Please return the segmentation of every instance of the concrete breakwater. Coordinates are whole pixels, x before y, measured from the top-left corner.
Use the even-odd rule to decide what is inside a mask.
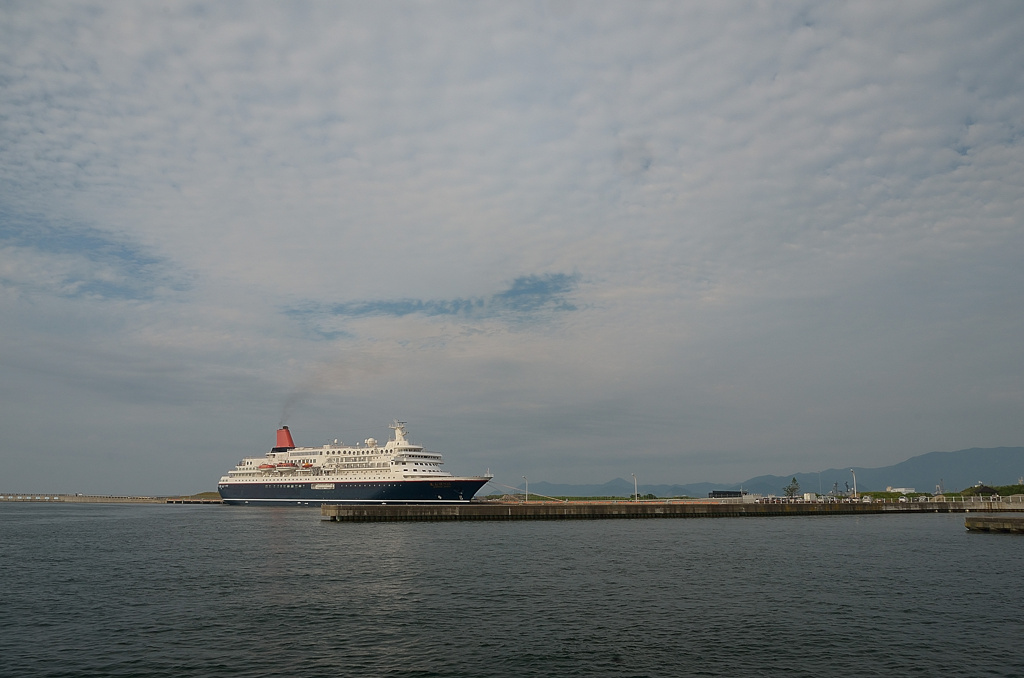
[[[1024,533],[1024,517],[994,516],[973,516],[966,518],[965,523],[966,528],[970,531]]]
[[[131,503],[136,504],[165,503],[165,498],[161,498],[137,496],[111,496],[67,494],[33,493],[0,493],[0,502],[34,502],[79,503]]]
[[[163,497],[128,496],[34,493],[0,493],[0,502],[36,502],[59,503],[95,503],[160,504],[219,504],[223,502],[218,498],[199,497],[189,496]]]
[[[647,501],[643,502],[536,502],[522,503],[478,502],[444,505],[396,505],[376,504],[354,505],[321,505],[321,519],[325,521],[346,522],[509,520],[563,520],[742,517],[766,516],[860,515],[896,513],[1024,512],[1024,504],[995,501],[973,502],[926,502],[882,504],[839,503],[741,503]]]

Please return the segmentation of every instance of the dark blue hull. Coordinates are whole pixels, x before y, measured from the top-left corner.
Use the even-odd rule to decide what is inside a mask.
[[[457,479],[433,479],[394,481],[361,481],[347,482],[306,479],[284,479],[251,483],[223,483],[217,488],[225,504],[272,505],[304,505],[313,506],[344,503],[362,504],[371,503],[414,503],[419,504],[468,502],[482,486],[488,482],[490,478],[461,478]]]

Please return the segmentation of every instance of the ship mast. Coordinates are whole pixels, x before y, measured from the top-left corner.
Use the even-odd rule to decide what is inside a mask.
[[[407,442],[406,437],[406,431],[405,429],[407,422],[400,421],[396,419],[393,424],[388,427],[395,431],[395,442],[401,444]]]

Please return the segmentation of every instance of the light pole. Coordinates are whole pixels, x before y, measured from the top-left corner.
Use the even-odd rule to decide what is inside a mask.
[[[526,480],[526,497],[525,501],[528,502],[529,500],[528,481],[527,477],[524,475],[522,476],[524,480],[525,482]]]
[[[637,481],[635,473],[634,473],[632,474],[631,474],[634,480],[634,501],[638,501]]]
[[[854,499],[858,498],[857,488],[856,483],[856,475],[854,469],[851,468],[850,470],[853,475],[854,489]]]

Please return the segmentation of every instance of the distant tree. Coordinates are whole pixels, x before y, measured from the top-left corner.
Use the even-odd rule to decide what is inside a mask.
[[[795,477],[791,481],[783,490],[786,497],[791,498],[796,497],[800,490],[800,486]]]

